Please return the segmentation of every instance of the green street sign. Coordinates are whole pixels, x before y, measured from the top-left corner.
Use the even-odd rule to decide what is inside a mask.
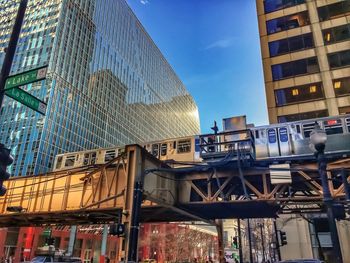
[[[47,106],[44,102],[38,99],[32,95],[21,89],[17,87],[16,87],[9,89],[5,90],[5,94],[15,100],[21,103],[38,112],[43,115],[45,115]]]
[[[38,81],[45,79],[46,77],[47,69],[47,65],[43,67],[24,72],[11,76],[10,76],[6,79],[5,86],[5,90],[24,85]]]

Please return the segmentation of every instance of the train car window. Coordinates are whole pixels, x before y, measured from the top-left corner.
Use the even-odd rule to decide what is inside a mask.
[[[106,151],[105,156],[104,162],[108,162],[114,159],[116,155],[116,153],[114,149],[112,150],[110,150]]]
[[[161,156],[165,156],[167,153],[167,144],[165,143],[163,144],[161,144]]]
[[[303,124],[302,126],[303,128],[304,138],[309,138],[311,133],[315,126],[315,123],[306,123],[308,124]]]
[[[348,118],[344,121],[346,121],[346,125],[348,128],[348,132],[350,132],[350,118]]]
[[[176,141],[173,141],[173,149],[176,149]]]
[[[67,156],[66,159],[65,163],[65,167],[73,167],[75,162],[75,156]]]
[[[96,162],[96,152],[92,152],[94,153],[91,153],[91,164],[95,164]]]
[[[327,135],[338,134],[342,134],[343,132],[342,122],[341,119],[336,119],[338,120],[328,120],[323,122],[324,124],[325,130],[327,134]]]
[[[118,151],[118,155],[124,154],[125,152],[125,148],[119,148]]]
[[[259,137],[259,130],[255,130],[255,138],[258,139]]]
[[[58,156],[56,167],[56,169],[60,169],[62,164],[63,157],[61,155],[59,158]]]
[[[301,130],[300,125],[296,125],[296,129],[297,133],[301,133]]]
[[[179,140],[178,143],[177,149],[177,153],[186,153],[191,151],[191,140]]]
[[[89,163],[89,154],[87,153],[84,154],[84,159],[83,163],[84,165],[88,165]]]
[[[152,147],[152,152],[151,152],[153,156],[158,157],[159,155],[159,144],[153,144]]]

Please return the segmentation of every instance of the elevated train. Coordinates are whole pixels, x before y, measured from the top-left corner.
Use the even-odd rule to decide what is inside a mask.
[[[320,118],[286,123],[275,124],[256,127],[251,127],[241,133],[238,131],[234,135],[230,135],[225,131],[216,135],[197,136],[191,136],[173,139],[169,139],[141,144],[146,149],[156,157],[162,160],[174,160],[180,162],[198,162],[202,161],[202,157],[203,149],[206,153],[211,152],[220,151],[228,145],[222,146],[221,142],[233,137],[245,140],[249,135],[254,143],[250,150],[254,150],[254,160],[263,160],[276,159],[284,157],[313,157],[313,151],[309,148],[310,140],[310,133],[314,129],[316,121],[324,131],[325,130],[328,136],[326,147],[326,153],[332,153],[345,156],[350,156],[350,115],[343,115],[341,116]],[[124,147],[114,147],[110,148],[90,150],[60,154],[55,157],[53,171],[56,171],[80,167],[87,165],[103,164],[113,159],[124,151]],[[213,146],[208,145],[208,138],[212,140]],[[207,143],[203,148],[203,142]]]

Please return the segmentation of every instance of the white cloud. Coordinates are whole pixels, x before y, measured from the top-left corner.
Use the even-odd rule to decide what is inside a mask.
[[[140,0],[140,3],[144,5],[148,4],[150,2],[147,0]]]
[[[226,48],[232,46],[234,42],[234,38],[231,37],[231,38],[222,39],[214,42],[210,44],[206,47],[203,49],[206,50],[216,48]]]

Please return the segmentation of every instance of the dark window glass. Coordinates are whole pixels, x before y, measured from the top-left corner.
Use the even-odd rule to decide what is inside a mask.
[[[346,95],[350,94],[350,77],[346,78],[345,78],[333,80],[333,85],[335,92],[336,96],[339,96]]]
[[[346,114],[350,114],[350,106],[346,106],[344,107],[340,107],[339,110],[339,114],[342,115]],[[350,125],[349,128],[350,130]]]
[[[323,30],[323,35],[325,44],[330,44],[342,41],[349,40],[350,38],[350,25],[348,24],[340,26]]]
[[[328,111],[326,110],[319,110],[321,111],[317,111],[302,113],[294,114],[282,116],[278,116],[278,122],[280,123],[297,121],[302,120],[317,118],[326,117],[328,116]]]
[[[309,18],[308,14],[305,10],[304,12],[294,14],[270,20],[266,22],[267,28],[267,34],[271,34],[286,30],[298,27],[301,27],[309,24]]]
[[[320,7],[318,9],[318,13],[320,21],[323,21],[331,19],[341,15],[344,15],[350,12],[350,0],[344,0],[344,1],[329,5]]]
[[[282,106],[290,104],[298,103],[307,101],[320,99],[324,98],[323,88],[321,83],[312,83],[314,84],[310,84],[301,86],[293,87],[277,90],[275,91],[276,105],[278,106]]]
[[[310,34],[306,34],[294,37],[284,39],[271,42],[269,44],[270,55],[271,57],[295,51],[313,47],[313,40],[311,32]]]
[[[333,53],[328,55],[329,64],[330,68],[334,68],[347,66],[350,65],[350,50],[346,50],[344,51]]]
[[[282,79],[299,75],[308,74],[319,72],[319,68],[316,57],[305,59],[274,65],[271,66],[272,70],[273,80],[278,80]]]
[[[296,5],[300,4],[305,3],[305,0],[265,0],[264,3],[264,7],[265,13],[269,13],[275,11],[286,8]]]

